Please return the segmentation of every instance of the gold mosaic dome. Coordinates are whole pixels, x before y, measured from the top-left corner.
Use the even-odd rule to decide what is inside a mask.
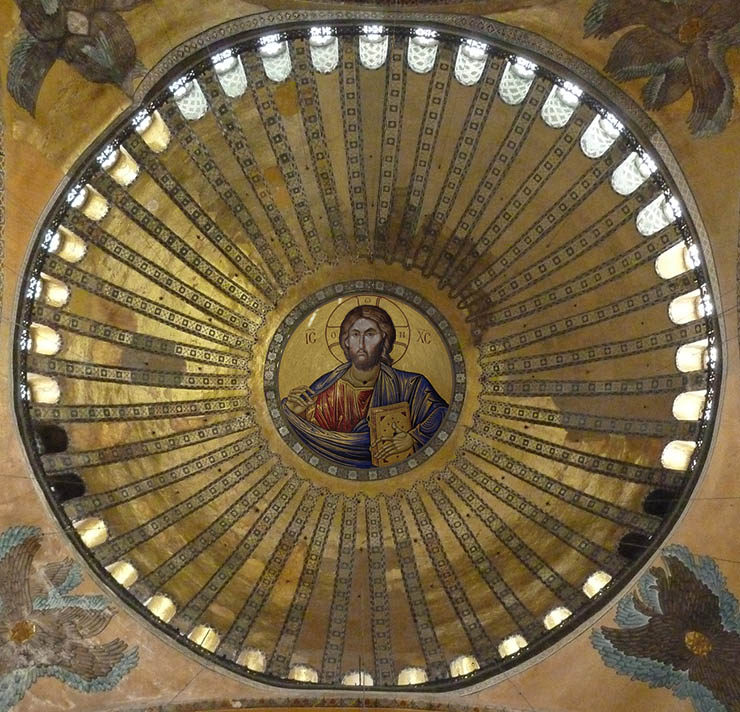
[[[449,688],[483,681],[549,648],[586,621],[632,578],[673,526],[699,475],[710,433],[717,380],[716,329],[693,203],[664,143],[644,115],[593,71],[536,37],[482,19],[446,17],[381,24],[369,14],[285,12],[249,17],[209,31],[168,55],[139,88],[138,103],[84,154],[46,215],[27,269],[15,358],[19,422],[39,481],[58,518],[98,576],[156,629],[229,670],[275,685]]]

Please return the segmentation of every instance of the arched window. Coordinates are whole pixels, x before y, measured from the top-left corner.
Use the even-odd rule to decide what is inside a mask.
[[[359,686],[368,687],[374,685],[372,676],[366,672],[361,670],[359,671],[352,671],[344,675],[340,684],[347,686]]]
[[[46,243],[47,251],[70,263],[76,263],[82,260],[87,251],[87,245],[81,238],[66,228],[60,225],[55,232],[49,234]]]
[[[592,121],[581,136],[580,143],[583,153],[590,158],[600,158],[612,146],[623,130],[623,126],[619,120],[611,114],[607,114],[604,116],[596,115]]]
[[[657,166],[653,160],[647,155],[641,152],[633,151],[627,157],[614,171],[610,180],[612,187],[618,194],[626,196],[630,194],[646,181],[648,177],[657,170]]]
[[[421,74],[431,71],[434,65],[437,53],[439,43],[437,39],[435,31],[423,28],[419,28],[415,30],[415,34],[409,38],[407,50],[407,58],[408,66],[414,71]]]
[[[171,138],[171,134],[168,127],[157,110],[150,113],[143,111],[138,113],[133,120],[135,130],[146,144],[153,152],[158,153],[163,152],[169,145]]]
[[[480,80],[486,64],[487,52],[487,45],[474,40],[466,39],[460,43],[456,57],[454,72],[455,77],[460,84],[467,86],[471,86],[475,84]]]
[[[707,390],[695,390],[679,394],[674,400],[672,410],[674,416],[677,420],[688,421],[698,421],[702,416],[705,407]]]
[[[220,643],[220,637],[216,630],[207,625],[199,624],[192,629],[188,635],[188,639],[203,648],[214,653]]]
[[[706,300],[703,296],[699,288],[688,293],[679,296],[675,298],[669,303],[668,310],[669,317],[674,324],[683,324],[692,322],[702,318],[707,315]]]
[[[650,491],[643,501],[643,510],[648,514],[663,518],[672,512],[678,500],[677,492],[667,489],[659,488]]]
[[[339,43],[338,38],[334,36],[330,27],[312,27],[310,31],[309,40],[309,45],[312,62],[315,70],[320,73],[329,73],[333,71],[337,68],[339,59]]]
[[[61,350],[62,344],[62,339],[60,334],[52,328],[43,324],[33,323],[29,327],[29,337],[27,345],[29,351],[36,354],[51,356],[55,355]]]
[[[599,593],[610,583],[612,579],[611,575],[603,571],[596,571],[588,577],[581,589],[588,598],[593,598]]]
[[[72,499],[83,496],[86,490],[84,483],[80,476],[76,472],[66,471],[47,476],[47,480],[50,489],[58,502],[63,503]]]
[[[661,456],[661,462],[662,466],[668,469],[680,471],[684,471],[688,469],[697,444],[693,441],[681,440],[675,440],[668,443],[663,450]]]
[[[59,402],[61,395],[60,387],[55,379],[48,376],[30,372],[27,372],[26,377],[28,388],[28,397],[33,404],[55,404]]]
[[[98,161],[102,168],[121,186],[126,187],[133,183],[139,174],[139,166],[130,154],[122,147],[107,146],[104,150],[98,157]]]
[[[138,573],[134,566],[128,562],[124,561],[118,561],[114,563],[106,566],[106,570],[111,574],[118,584],[127,589],[135,583],[138,578]]]
[[[85,546],[92,548],[105,542],[108,538],[108,532],[106,524],[102,519],[91,517],[74,522],[73,525],[77,533]]]
[[[480,669],[480,665],[475,657],[471,655],[460,655],[451,661],[450,666],[450,673],[451,677],[457,677],[467,675]]]
[[[247,88],[247,79],[241,59],[238,54],[234,54],[231,50],[227,50],[211,57],[215,73],[222,88],[225,94],[231,98],[237,98],[243,95]]]
[[[67,450],[68,446],[68,437],[64,428],[54,423],[45,423],[36,422],[34,425],[34,437],[39,453],[43,455],[63,452]]]
[[[678,370],[682,372],[689,372],[706,369],[710,363],[710,352],[707,339],[703,339],[687,344],[682,345],[677,349],[675,362]]]
[[[638,212],[636,220],[636,226],[639,232],[646,237],[656,233],[676,221],[682,215],[680,206],[675,198],[662,194]]]
[[[659,255],[655,263],[655,268],[658,275],[664,279],[670,279],[698,266],[698,251],[695,247],[691,252],[686,244],[682,242],[673,246]]]
[[[34,296],[37,300],[42,301],[48,305],[57,308],[64,307],[68,303],[70,296],[70,289],[65,283],[44,273],[40,273],[36,286],[36,290]]]
[[[388,36],[383,34],[385,28],[381,25],[370,25],[362,27],[362,33],[358,36],[360,61],[363,67],[372,70],[380,68],[386,61],[388,46]]]
[[[545,615],[543,622],[546,629],[549,630],[554,628],[560,624],[572,615],[571,611],[567,608],[563,606],[560,606],[553,609]]]
[[[282,82],[289,76],[292,69],[290,54],[287,42],[280,39],[279,35],[274,34],[263,36],[259,41],[258,53],[261,58],[266,76],[273,81],[278,82]]]
[[[415,667],[408,667],[401,670],[396,681],[398,685],[413,685],[422,684],[428,681],[428,674],[423,668]]]
[[[71,207],[78,210],[91,220],[98,221],[104,218],[107,214],[109,210],[109,204],[105,198],[90,185],[74,187],[67,195],[67,199]]]
[[[570,82],[565,82],[563,86],[555,85],[552,89],[541,109],[541,115],[546,124],[554,128],[562,128],[567,124],[579,103],[582,90],[577,86]]]
[[[646,551],[649,546],[651,538],[640,532],[631,531],[624,534],[620,540],[617,548],[620,555],[629,561],[634,561],[642,555]]]
[[[499,655],[503,658],[515,654],[528,645],[525,638],[520,634],[515,634],[506,638],[499,644],[498,649]]]
[[[197,80],[183,77],[170,85],[169,89],[180,111],[185,119],[192,121],[200,119],[205,115],[208,109],[208,104],[205,96]]]
[[[264,652],[256,648],[249,647],[242,650],[237,659],[237,663],[250,670],[256,672],[264,672],[266,669],[266,657]]]
[[[318,682],[318,672],[313,668],[304,664],[293,664],[289,671],[288,678],[294,680],[301,682],[316,683]]]
[[[176,606],[170,597],[164,594],[156,594],[145,602],[145,606],[154,615],[165,623],[167,623],[176,615]]]
[[[533,82],[536,75],[537,65],[518,56],[513,62],[508,62],[505,68],[500,81],[498,90],[500,98],[506,103],[512,105],[520,104],[526,97]]]

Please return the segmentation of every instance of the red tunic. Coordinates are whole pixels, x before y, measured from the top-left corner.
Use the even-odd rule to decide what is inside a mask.
[[[324,429],[339,432],[351,432],[358,423],[367,416],[368,409],[373,391],[373,387],[367,388],[356,388],[346,381],[341,379],[317,396],[315,403],[306,413],[306,419]]]

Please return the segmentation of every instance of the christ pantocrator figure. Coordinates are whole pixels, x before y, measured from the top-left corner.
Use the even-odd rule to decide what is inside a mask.
[[[340,340],[347,362],[320,377],[309,386],[294,388],[282,402],[287,420],[300,440],[322,457],[345,466],[367,468],[400,454],[417,450],[428,442],[440,426],[449,406],[422,374],[393,369],[390,354],[395,341],[395,328],[388,313],[381,307],[366,305],[355,307],[345,316],[340,329]],[[370,410],[401,403],[409,404],[409,429],[395,428],[392,436],[372,443],[368,418]]]

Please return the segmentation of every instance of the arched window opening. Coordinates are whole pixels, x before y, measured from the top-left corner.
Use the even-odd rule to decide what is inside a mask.
[[[643,533],[632,531],[625,534],[620,540],[617,549],[619,554],[630,562],[637,560],[641,555],[645,553],[649,546],[651,538]]]
[[[34,429],[34,438],[38,451],[40,455],[58,453],[66,451],[69,443],[67,434],[64,428],[55,423],[35,422],[33,427]]]
[[[381,25],[368,25],[362,27],[362,31],[358,38],[360,62],[364,68],[372,70],[380,68],[386,61],[388,46],[388,36],[384,34],[384,27]]]
[[[450,673],[451,677],[457,677],[470,674],[480,669],[480,665],[475,657],[471,655],[460,655],[451,661],[450,666]]]
[[[58,502],[63,503],[76,498],[81,497],[85,494],[86,488],[83,480],[76,472],[68,471],[47,476],[47,480],[49,487],[55,498]]]
[[[191,641],[210,652],[215,652],[221,640],[220,635],[211,626],[200,624],[193,628],[187,637]]]
[[[287,41],[281,40],[279,35],[274,34],[261,37],[259,41],[258,52],[261,58],[266,76],[273,81],[280,82],[286,80],[292,70],[292,66],[289,49]]]
[[[131,185],[138,176],[140,170],[138,165],[131,155],[122,147],[107,146],[104,150],[98,157],[98,161],[101,167],[120,185],[124,187]]]
[[[177,608],[171,598],[164,594],[156,594],[145,602],[146,608],[155,616],[165,623],[167,623],[175,616]]]
[[[67,196],[67,200],[71,207],[81,212],[92,221],[98,221],[104,218],[107,214],[110,207],[108,201],[97,191],[89,185],[78,186],[70,191]]]
[[[409,38],[407,50],[407,58],[408,66],[415,72],[421,74],[428,73],[434,66],[437,54],[439,43],[436,38],[437,34],[434,30],[423,28],[417,28],[414,35]]]
[[[28,388],[27,394],[31,402],[35,404],[55,404],[59,402],[61,395],[59,384],[54,378],[44,375],[31,372],[27,372],[26,377]]]
[[[398,685],[416,685],[426,683],[428,680],[428,674],[423,668],[417,667],[408,667],[401,670],[396,681]]]
[[[474,40],[466,39],[461,42],[456,56],[454,72],[455,77],[459,83],[465,86],[471,86],[477,83],[480,79],[485,68],[488,48],[486,44]]]
[[[237,659],[238,664],[252,671],[261,673],[266,671],[266,658],[265,654],[262,650],[255,648],[249,647],[242,650]]]
[[[157,110],[150,113],[144,111],[140,112],[135,116],[133,121],[135,130],[150,149],[156,153],[160,153],[166,150],[169,145],[171,138],[171,134],[168,127]]]
[[[183,77],[170,85],[169,89],[182,115],[186,120],[193,121],[200,119],[208,112],[208,104],[205,96],[197,80]]]
[[[50,235],[47,246],[48,252],[57,256],[70,263],[78,263],[85,255],[87,251],[87,245],[81,238],[66,228],[60,225],[55,232]]]
[[[607,572],[601,571],[596,571],[588,577],[581,589],[588,598],[593,598],[598,594],[611,582],[612,578]]]
[[[672,322],[679,325],[692,322],[703,318],[707,315],[706,304],[706,299],[702,294],[700,289],[696,289],[691,292],[681,295],[675,298],[669,303],[668,310],[669,317]]]
[[[515,654],[528,645],[525,638],[520,634],[515,634],[506,638],[499,644],[498,649],[499,655],[504,658]]]
[[[517,57],[513,62],[508,62],[502,75],[499,85],[499,95],[504,102],[511,105],[518,105],[525,99],[531,87],[536,75],[537,65],[521,57]]]
[[[85,546],[91,548],[98,546],[105,542],[108,538],[108,529],[103,519],[91,517],[74,522],[73,525],[77,533]]]
[[[661,488],[650,491],[643,501],[643,509],[645,513],[663,518],[672,512],[676,505],[678,500],[678,494],[674,491]]]
[[[70,290],[65,283],[44,273],[40,273],[36,286],[36,290],[34,295],[37,300],[42,301],[51,307],[60,308],[66,306],[70,297]]]
[[[371,675],[364,671],[361,670],[357,671],[352,671],[344,675],[341,681],[341,684],[347,686],[356,686],[369,687],[373,685],[373,679]]]
[[[582,90],[577,85],[566,81],[562,86],[554,85],[542,107],[541,112],[541,116],[545,123],[554,128],[562,128],[568,123],[580,101]]]
[[[683,345],[678,348],[676,354],[676,365],[678,370],[685,373],[705,369],[710,365],[710,351],[707,338]]]
[[[62,344],[62,339],[60,334],[52,328],[43,324],[33,323],[29,327],[29,335],[27,347],[30,352],[41,355],[52,356],[57,354],[61,350]]]
[[[655,263],[656,273],[662,278],[667,280],[684,273],[694,268],[696,264],[686,244],[682,242],[673,246],[658,256]]]
[[[230,49],[215,55],[211,58],[215,73],[220,84],[225,94],[231,98],[237,98],[243,95],[247,88],[247,77],[240,56],[233,53]]]
[[[555,628],[572,615],[572,612],[566,607],[560,606],[553,609],[545,615],[543,621],[544,627],[548,630]]]
[[[318,682],[318,672],[313,668],[304,664],[293,664],[289,671],[288,678],[299,682],[316,683]]]
[[[647,236],[653,235],[674,222],[681,216],[682,212],[678,201],[674,198],[661,194],[638,212],[636,219],[636,226],[638,230],[642,235]]]
[[[124,561],[118,561],[110,565],[106,566],[106,569],[118,584],[127,589],[131,587],[135,583],[138,578],[138,573],[134,566],[128,562]]]
[[[610,180],[612,187],[618,194],[626,196],[631,194],[651,176],[657,169],[657,165],[647,154],[633,150],[627,157],[614,171]]]
[[[583,133],[580,140],[581,149],[586,156],[590,158],[598,158],[605,154],[607,150],[611,147],[624,129],[623,125],[611,113],[604,116],[596,115],[592,121]]]
[[[695,441],[679,440],[675,440],[668,443],[663,450],[661,457],[661,462],[662,466],[668,469],[680,471],[684,471],[689,468],[696,446]]]
[[[333,71],[337,68],[339,60],[339,42],[337,38],[330,27],[312,27],[310,31],[309,40],[309,47],[313,66],[317,72],[327,74]]]
[[[677,420],[688,421],[698,421],[702,416],[705,407],[707,392],[706,390],[695,390],[679,394],[674,400],[672,411],[674,416]]]

